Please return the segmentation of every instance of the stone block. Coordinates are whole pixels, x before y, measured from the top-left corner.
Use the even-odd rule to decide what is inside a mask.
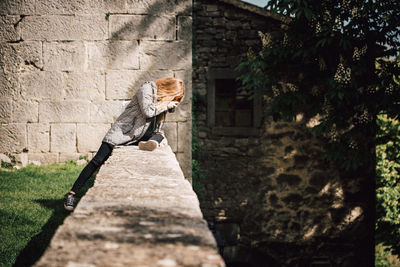
[[[11,164],[12,163],[11,160],[7,155],[0,153],[0,162],[3,162]]]
[[[178,22],[177,35],[178,33],[177,39],[180,40],[191,41],[192,39],[192,17],[190,16],[179,16],[178,18]]]
[[[53,100],[60,100],[62,96],[63,90],[65,86],[64,82],[65,76],[62,72],[52,71],[41,71],[39,72],[25,72],[20,74],[21,94],[25,99],[29,99],[46,100],[44,99]]]
[[[95,152],[99,149],[102,140],[107,131],[110,129],[110,124],[77,124],[77,144],[78,152]]]
[[[12,121],[12,101],[10,100],[0,100],[0,123],[8,123]]]
[[[3,67],[5,71],[12,72],[34,71],[38,71],[42,69],[43,65],[42,58],[42,46],[41,42],[37,41],[25,41],[18,43],[5,43],[0,46],[0,63]]]
[[[175,40],[176,27],[175,24],[175,17],[169,16],[138,15],[110,15],[110,39],[127,40],[147,39],[156,40]]]
[[[27,147],[26,142],[26,124],[14,123],[16,124],[10,123],[12,124],[4,124],[0,125],[0,153],[9,152],[9,153],[22,152]]]
[[[20,14],[29,15],[34,14],[35,8],[35,0],[11,0],[13,1],[5,0],[1,0],[0,3],[0,14],[10,14],[15,15],[13,14],[20,15]]]
[[[37,102],[29,101],[15,101],[13,104],[13,122],[20,122],[18,123],[25,122],[38,122],[38,104]]]
[[[52,164],[58,162],[58,153],[28,153],[28,156],[29,162],[35,161],[36,162],[40,162],[40,164]]]
[[[44,70],[52,70],[69,71],[78,70],[83,71],[87,63],[87,59],[85,47],[82,42],[50,42],[43,44],[43,48]]]
[[[87,153],[68,153],[63,152],[59,153],[59,162],[75,161],[80,159],[82,157],[86,157],[88,156]]]
[[[135,14],[155,14],[159,15],[166,14],[168,15],[173,14],[192,14],[192,1],[184,0],[166,0],[162,1],[156,0],[127,0],[127,12]]]
[[[91,15],[85,15],[65,16],[61,15],[47,16],[31,16],[25,17],[21,23],[21,36],[23,40],[35,40],[58,41],[83,40],[107,40],[108,24],[104,14],[99,14],[97,15],[93,14]]]
[[[117,41],[97,42],[87,43],[88,58],[88,68],[94,70],[122,69],[139,69],[139,58],[138,43],[135,39],[135,41]]]
[[[131,99],[136,92],[139,87],[146,81],[154,81],[160,78],[165,77],[169,77],[173,76],[173,72],[169,70],[159,71],[138,71],[108,71],[106,77],[106,99]]]
[[[90,106],[88,101],[74,101],[43,101],[39,103],[39,122],[89,122],[89,114]]]
[[[191,68],[192,60],[191,43],[182,41],[166,42],[146,41],[142,41],[140,47],[140,68],[143,70],[166,70],[170,69],[175,70],[183,70]]]
[[[31,152],[49,152],[50,148],[50,142],[49,144],[50,137],[49,132],[50,134],[50,125],[46,123],[29,123],[31,124],[27,124],[27,135],[28,151]]]
[[[183,122],[187,121],[191,119],[191,104],[187,99],[183,99],[185,100],[176,108],[174,113],[168,113],[166,120],[166,121],[171,122]]]
[[[50,151],[53,152],[65,152],[72,153],[76,152],[76,125],[74,124],[52,124],[51,127],[51,138]]]
[[[5,41],[16,41],[20,39],[20,31],[19,27],[14,27],[15,23],[16,25],[20,18],[19,16],[0,16],[0,40]]]
[[[126,0],[99,0],[77,1],[51,0],[53,1],[36,1],[36,14],[44,15],[48,14],[52,15],[56,14],[58,15],[63,14],[67,15],[86,14],[101,14],[103,15],[108,12],[113,13],[122,13],[126,11]]]
[[[65,74],[65,83],[62,94],[64,99],[84,99],[94,101],[100,101],[105,99],[105,75],[101,73],[97,72],[69,72]]]
[[[192,159],[191,154],[181,153],[176,153],[176,156],[180,166],[183,172],[186,179],[192,184]]]
[[[9,99],[18,98],[19,96],[19,91],[20,87],[17,74],[8,72],[8,73],[4,72],[0,67],[0,98],[5,99]]]
[[[104,101],[102,102],[92,102],[90,105],[90,122],[97,123],[113,123],[116,119],[123,111],[126,106],[129,102],[130,101]]]
[[[26,167],[28,164],[28,154],[24,153],[14,154],[15,158],[16,164],[22,166],[22,167]]]
[[[183,152],[186,154],[191,154],[192,148],[192,128],[191,121],[187,121],[189,122],[178,122],[178,152]]]
[[[177,127],[177,123],[173,122],[165,122],[162,128],[165,133],[168,143],[174,153],[178,151],[177,147],[178,141]]]

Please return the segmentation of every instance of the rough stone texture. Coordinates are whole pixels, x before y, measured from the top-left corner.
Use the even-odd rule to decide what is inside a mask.
[[[154,79],[153,77],[169,77],[173,76],[173,72],[171,70],[153,71],[129,70],[121,70],[117,71],[111,70],[107,72],[106,85],[106,100],[122,100],[131,99],[134,94],[135,94],[137,89],[146,81]]]
[[[71,153],[76,152],[76,125],[74,124],[55,124],[51,125],[51,138],[50,151],[53,152],[66,152]]]
[[[19,90],[20,86],[18,80],[18,76],[17,74],[5,72],[3,67],[0,71],[0,89],[1,87],[0,94],[0,98],[5,99],[14,99],[19,97]]]
[[[29,153],[25,155],[27,155],[29,160],[28,162],[33,161],[43,164],[50,164],[54,163],[59,162],[59,153],[45,153],[47,154],[41,153]],[[20,154],[23,155],[25,154]]]
[[[100,101],[105,99],[105,75],[101,73],[97,72],[89,71],[83,72],[69,72],[65,74],[64,79],[64,83],[65,83],[62,87],[62,97],[65,99],[87,99],[91,101]]]
[[[193,25],[194,25],[193,92],[197,100],[193,105],[196,115],[197,136],[204,151],[198,159],[204,174],[193,181],[199,196],[203,213],[206,219],[215,225],[216,238],[228,266],[319,266],[316,259],[323,258],[328,266],[359,266],[361,258],[365,259],[365,240],[371,224],[365,211],[369,199],[373,198],[362,185],[369,182],[358,174],[351,177],[340,176],[335,166],[329,166],[320,158],[323,142],[310,135],[306,119],[291,123],[273,123],[272,118],[264,117],[260,127],[256,129],[258,134],[250,135],[250,129],[243,134],[235,134],[235,129],[227,129],[226,134],[220,134],[207,123],[207,96],[210,82],[209,77],[215,69],[233,70],[240,61],[246,59],[250,46],[256,53],[261,48],[261,42],[257,31],[275,33],[280,30],[279,22],[271,17],[260,16],[261,12],[254,12],[237,6],[247,5],[241,1],[229,0],[214,1],[208,0],[195,0],[194,4]],[[264,108],[268,107],[268,102],[263,100]]]
[[[100,146],[103,138],[105,134],[108,130],[110,128],[110,124],[77,124],[77,146],[78,152],[96,152]]]
[[[191,136],[186,134],[189,132],[192,132],[192,125],[190,121],[188,122],[180,122],[177,124],[178,128],[178,152],[182,152],[186,154],[191,153],[192,149],[192,148],[187,146],[186,144],[189,143],[191,143]]]
[[[83,71],[86,67],[87,61],[86,50],[83,42],[47,42],[43,44],[44,57],[43,55],[44,65],[44,69],[47,70],[74,71],[72,70]]]
[[[61,98],[63,93],[64,83],[64,74],[60,72],[48,71],[41,71],[39,72],[25,72],[20,74],[21,93],[24,98],[27,99],[43,100],[48,99],[57,100]]]
[[[70,101],[43,101],[39,103],[39,122],[72,122],[70,123],[77,122],[89,122],[89,101],[77,101],[79,100],[74,101]]]
[[[111,125],[141,84],[146,81],[154,81],[158,78],[176,76],[184,79],[186,87],[185,102],[166,119],[170,124],[191,121],[191,48],[192,34],[191,29],[192,1],[188,0],[70,0],[0,0],[0,104],[0,123],[43,124],[60,125],[67,123],[85,125],[90,129],[94,125],[101,124],[101,133],[105,131],[106,124]],[[29,148],[36,153],[49,153],[46,145],[47,135],[29,133]],[[80,138],[91,141],[86,145],[77,141],[75,151],[92,154],[100,138],[100,131]],[[58,157],[49,154],[49,162],[70,160],[70,155],[78,155],[78,152],[54,152]],[[26,147],[14,141],[8,144],[0,144],[1,152],[22,151]],[[185,152],[190,150],[191,142],[187,140]],[[10,138],[0,136],[0,143]],[[177,140],[172,146],[177,151]],[[189,180],[189,170],[184,170]],[[186,168],[191,168],[190,164],[185,163]],[[191,153],[187,153],[186,157],[191,158]]]
[[[125,107],[129,102],[130,101],[119,102],[121,101],[104,101],[100,102],[92,102],[90,105],[90,120],[91,122],[100,123],[113,123],[116,119],[123,111]]]
[[[155,40],[175,40],[175,35],[176,31],[175,26],[175,17],[160,16],[146,15],[116,15],[110,17],[110,34],[109,38],[113,39],[126,40],[148,39]]]
[[[82,157],[84,157],[90,159],[91,159],[91,153],[66,153],[62,152],[64,153],[59,153],[59,160],[60,162],[64,162],[73,160],[74,161],[78,160]]]
[[[30,123],[34,122],[38,122],[38,103],[33,101],[19,101],[13,103],[13,115],[12,113],[13,118],[13,122],[26,122]]]
[[[214,238],[209,230],[200,210],[198,200],[189,183],[184,177],[176,159],[169,146],[163,147],[152,152],[138,150],[135,146],[115,148],[112,155],[102,167],[96,177],[95,183],[81,200],[72,214],[66,218],[62,226],[58,228],[48,248],[35,266],[170,266],[188,266],[209,267],[226,266],[218,253]]]
[[[81,40],[105,40],[107,37],[107,22],[104,17],[104,14],[98,15],[74,16],[26,16],[21,22],[21,36],[23,40],[44,40],[48,41]]]
[[[127,12],[135,14],[148,14],[148,13],[160,15],[166,14],[170,15],[171,14],[192,14],[192,4],[190,1],[182,0],[167,0],[163,1],[155,0],[139,0],[141,1],[133,0],[127,0],[126,2]]]
[[[29,123],[31,124],[27,124],[27,131],[28,151],[31,152],[49,152],[50,148],[50,134],[49,136],[50,130],[50,125],[46,123]]]
[[[16,41],[20,39],[20,37],[19,28],[14,27],[14,26],[18,21],[20,19],[19,16],[0,16],[0,39],[6,41]]]
[[[11,159],[6,155],[1,153],[0,156],[0,162],[3,162],[11,164]]]
[[[0,100],[0,123],[10,123],[12,119],[12,101],[10,100]]]
[[[163,129],[167,138],[169,146],[170,146],[173,152],[177,152],[178,150],[178,134],[177,123],[175,122],[165,122]]]
[[[0,46],[0,63],[5,71],[11,72],[32,71],[37,71],[41,70],[43,66],[42,57],[42,45],[40,41],[22,41],[24,42],[10,43],[5,43]]]
[[[190,43],[185,41],[169,42],[166,43],[154,41],[143,41],[141,45],[140,56],[140,63],[141,69],[147,70],[156,69],[163,70],[168,69],[181,70],[191,68],[191,62],[192,56],[191,47]],[[171,51],[175,51],[172,54]]]
[[[87,45],[89,61],[88,66],[89,69],[97,70],[118,69],[116,70],[125,69],[139,69],[139,60],[138,41],[134,40],[135,41],[108,41],[88,43]]]
[[[0,147],[0,151],[6,151],[10,153],[21,152],[22,152],[22,150],[26,149],[27,144],[26,143],[26,124],[20,123],[12,123],[8,124],[0,124],[0,134],[1,138]]]

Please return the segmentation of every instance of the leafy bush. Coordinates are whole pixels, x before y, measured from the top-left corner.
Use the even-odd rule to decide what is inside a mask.
[[[399,121],[388,117],[386,114],[380,114],[377,119],[379,130],[377,137],[382,143],[376,147],[377,161],[377,185],[376,189],[377,199],[377,222],[376,226],[377,238],[376,242],[391,246],[394,253],[400,256],[400,174],[400,125]]]

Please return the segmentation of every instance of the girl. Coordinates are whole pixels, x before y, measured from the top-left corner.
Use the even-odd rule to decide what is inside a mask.
[[[64,200],[64,209],[71,211],[75,208],[75,194],[91,176],[109,157],[115,145],[139,145],[139,149],[151,151],[157,148],[164,138],[160,130],[165,119],[167,111],[173,112],[176,106],[182,102],[184,95],[184,84],[182,80],[170,77],[158,79],[154,82],[145,82],[138,90],[122,113],[110,129],[106,134],[98,151],[94,157],[82,171]]]

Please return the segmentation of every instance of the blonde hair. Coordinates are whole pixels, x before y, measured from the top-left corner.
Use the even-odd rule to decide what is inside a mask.
[[[184,84],[182,80],[172,77],[165,77],[167,78],[162,78],[158,79],[155,81],[157,88],[157,97],[158,101],[155,105],[158,107],[165,107],[172,101],[178,101],[176,102],[180,103],[183,101],[185,90]]]

